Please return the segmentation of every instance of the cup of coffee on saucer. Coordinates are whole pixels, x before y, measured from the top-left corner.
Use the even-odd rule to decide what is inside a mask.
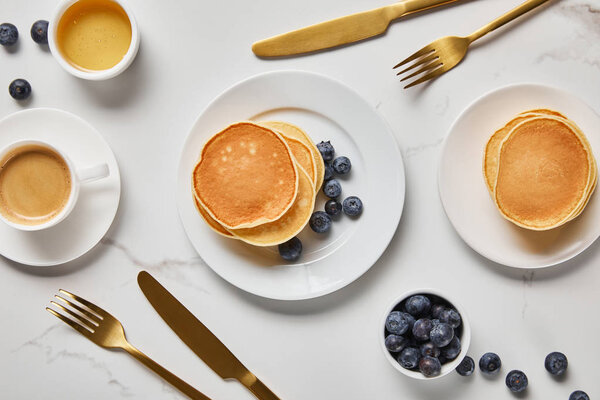
[[[24,231],[37,231],[52,227],[67,217],[74,207],[79,195],[80,185],[109,176],[109,169],[107,164],[102,164],[80,169],[76,169],[65,153],[50,144],[39,140],[22,140],[13,143],[4,148],[0,153],[0,219],[9,226]]]

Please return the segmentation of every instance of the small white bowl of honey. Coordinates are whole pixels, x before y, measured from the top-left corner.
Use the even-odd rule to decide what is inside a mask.
[[[140,39],[139,31],[134,17],[128,6],[121,0],[62,0],[56,9],[49,23],[48,43],[53,56],[66,71],[79,78],[90,80],[105,80],[116,76],[125,70],[133,61],[138,51]]]

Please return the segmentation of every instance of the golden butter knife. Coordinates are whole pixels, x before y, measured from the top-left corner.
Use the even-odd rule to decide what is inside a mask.
[[[155,279],[147,271],[141,271],[138,275],[138,283],[142,291],[150,303],[161,317],[189,348],[223,379],[234,379],[240,382],[260,400],[281,400],[276,395],[242,364],[220,340],[201,322]]]
[[[256,42],[252,46],[252,50],[257,56],[268,57],[292,55],[324,49],[354,42],[382,34],[386,31],[391,21],[403,16],[458,1],[459,0],[406,0],[395,4],[335,19],[279,35]]]

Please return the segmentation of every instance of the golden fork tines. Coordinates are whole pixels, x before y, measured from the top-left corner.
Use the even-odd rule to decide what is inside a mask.
[[[123,327],[117,319],[107,312],[90,302],[65,290],[59,289],[60,295],[54,295],[62,304],[51,300],[51,304],[59,311],[46,306],[47,310],[97,345],[106,348],[119,348],[127,352],[147,367],[192,399],[205,400],[210,400],[209,398],[155,362],[130,344],[126,339]]]
[[[544,3],[549,0],[527,0],[522,4],[481,28],[470,35],[465,37],[450,36],[441,38],[431,43],[396,65],[395,69],[412,61],[416,61],[396,75],[412,72],[400,80],[403,81],[424,74],[405,86],[406,89],[437,77],[441,75],[454,67],[463,59],[467,52],[469,45],[476,40],[527,12]]]

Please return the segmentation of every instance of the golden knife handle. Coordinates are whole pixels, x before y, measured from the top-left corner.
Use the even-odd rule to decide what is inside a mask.
[[[427,10],[436,7],[451,3],[458,1],[459,0],[407,0],[402,3],[406,9],[403,15],[407,15],[413,13]]]
[[[472,42],[480,38],[490,32],[498,28],[520,16],[537,7],[548,1],[549,0],[528,0],[520,5],[476,31],[471,34],[467,38]]]
[[[276,395],[265,385],[257,378],[254,382],[245,386],[260,400],[280,400],[280,398]]]
[[[136,348],[130,345],[122,348],[143,364],[191,399],[198,400],[212,400],[200,392],[161,366]]]

